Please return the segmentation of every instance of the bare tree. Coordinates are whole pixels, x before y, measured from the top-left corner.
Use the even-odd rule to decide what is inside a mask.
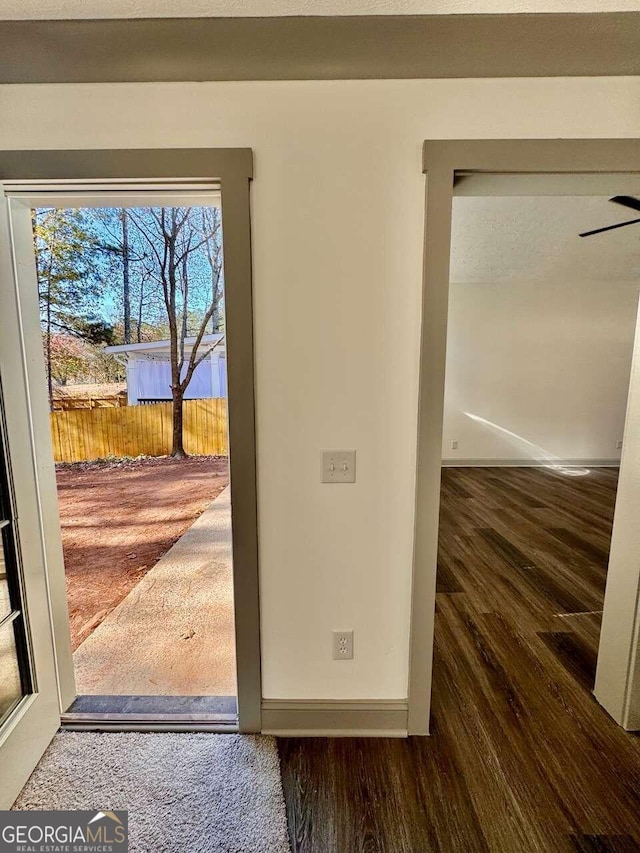
[[[121,208],[119,213],[121,226],[122,263],[123,271],[123,311],[124,339],[125,343],[131,343],[131,304],[130,281],[130,268],[131,262],[128,229],[128,216],[126,208]]]
[[[223,265],[220,208],[201,208],[201,232],[203,236],[211,235],[204,243],[211,285],[211,300],[215,307],[211,320],[212,332],[220,332],[222,323],[222,314],[221,310],[223,299]]]
[[[139,273],[143,270],[143,249],[137,246],[130,233],[130,215],[127,208],[96,208],[89,212],[88,216],[93,221],[95,229],[101,238],[96,247],[111,260],[111,269],[106,277],[107,281],[118,293],[118,301],[121,305],[123,329],[123,342],[127,344],[132,342],[132,302],[135,295],[135,285],[142,287],[143,283],[131,277],[134,272]],[[118,279],[121,274],[121,283],[115,284],[116,272]]]
[[[211,353],[213,346],[203,346],[203,340],[212,322],[219,323],[220,309],[222,298],[222,248],[220,211],[216,208],[164,207],[129,210],[129,219],[148,246],[143,261],[149,277],[160,289],[169,328],[173,428],[172,455],[178,458],[185,457],[183,434],[183,403],[185,392],[197,368]],[[184,341],[191,335],[195,339],[187,349]]]

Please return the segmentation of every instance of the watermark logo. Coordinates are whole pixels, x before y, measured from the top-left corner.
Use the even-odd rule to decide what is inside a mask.
[[[128,812],[104,810],[92,811],[74,811],[0,811],[0,853],[126,853],[128,849]]]

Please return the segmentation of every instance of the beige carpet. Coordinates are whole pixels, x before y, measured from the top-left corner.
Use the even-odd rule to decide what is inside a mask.
[[[228,486],[210,505],[182,537],[74,653],[77,693],[112,695],[236,695],[230,491]]]
[[[274,739],[258,736],[198,734],[62,732],[56,736],[13,807],[21,810],[44,809],[129,810],[130,853],[289,853],[285,808],[280,778],[278,756]]]

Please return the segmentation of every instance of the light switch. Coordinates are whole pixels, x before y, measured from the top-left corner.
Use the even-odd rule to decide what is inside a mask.
[[[322,471],[321,482],[326,483],[355,483],[356,450],[333,450],[333,451],[322,451]]]

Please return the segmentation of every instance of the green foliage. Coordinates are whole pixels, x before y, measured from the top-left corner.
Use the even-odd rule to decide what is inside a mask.
[[[90,324],[97,322],[96,311],[101,290],[97,256],[94,251],[97,242],[84,210],[62,209],[37,209],[33,215],[33,226],[36,254],[38,286],[42,321],[47,333],[64,332],[82,337]]]
[[[78,336],[90,343],[96,345],[103,345],[107,346],[116,344],[118,341],[115,328],[111,324],[99,319],[83,321],[78,322],[77,330]]]

